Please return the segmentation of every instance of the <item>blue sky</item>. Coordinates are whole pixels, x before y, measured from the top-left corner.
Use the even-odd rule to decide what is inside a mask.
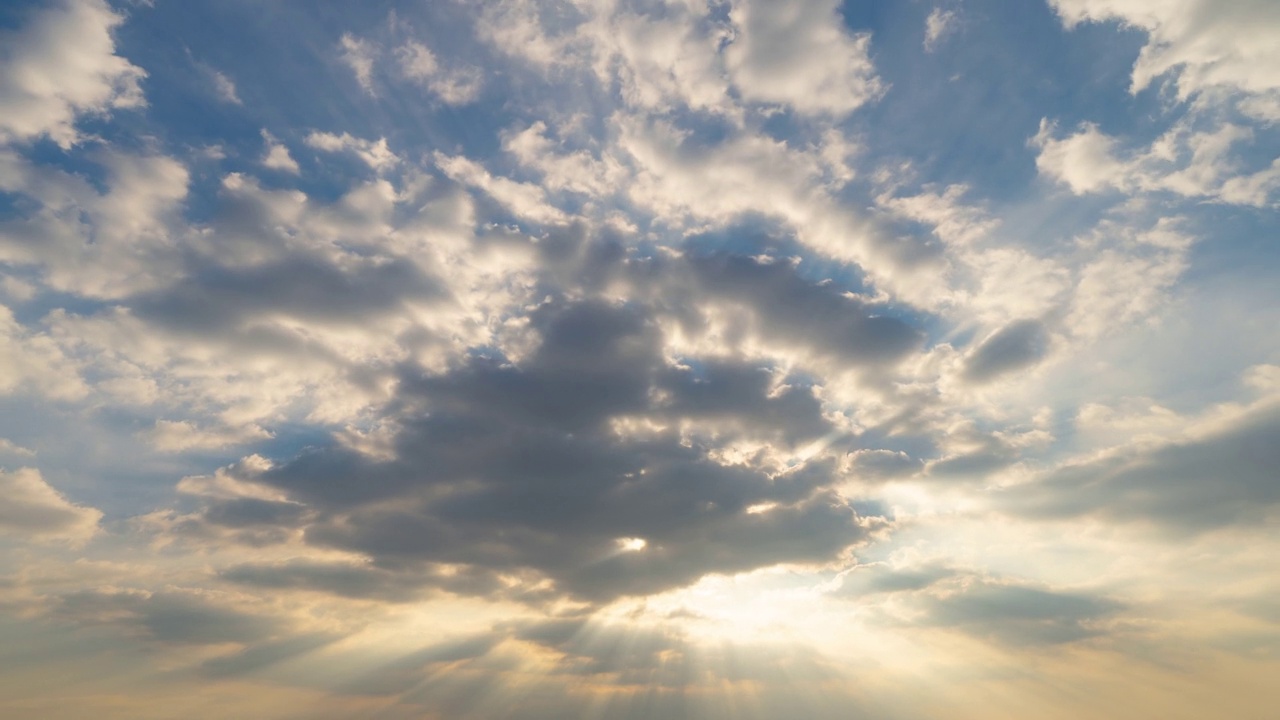
[[[849,2],[830,0],[501,0],[481,3],[27,0],[0,8],[0,564],[0,713],[7,717],[758,718],[1269,717],[1280,651],[1275,564],[1280,468],[1280,213],[1280,7],[1267,0],[1100,0]]]

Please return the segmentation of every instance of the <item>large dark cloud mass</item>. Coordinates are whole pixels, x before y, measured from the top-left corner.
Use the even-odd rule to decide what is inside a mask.
[[[751,461],[728,464],[713,457],[718,447],[735,438],[761,436],[787,442],[811,441],[832,429],[810,387],[772,388],[767,369],[742,361],[716,361],[694,367],[670,364],[660,353],[660,330],[644,307],[598,301],[565,301],[543,306],[529,316],[540,345],[518,364],[478,354],[450,372],[435,375],[404,370],[390,419],[397,425],[393,460],[375,460],[343,447],[317,448],[256,478],[320,513],[306,529],[307,542],[363,553],[383,568],[415,573],[432,564],[462,565],[508,575],[530,570],[555,582],[557,591],[595,600],[678,587],[709,573],[730,573],[785,562],[826,562],[867,535],[867,521],[827,488],[838,480],[832,460],[819,460],[791,469],[770,469]],[[358,579],[342,573],[302,573],[296,569],[280,574],[235,573],[232,578],[256,584],[307,583],[341,592]],[[712,433],[681,433],[680,423],[724,420]],[[624,550],[621,538],[643,538],[644,550]],[[615,421],[625,419],[648,422],[648,429],[625,429]]]

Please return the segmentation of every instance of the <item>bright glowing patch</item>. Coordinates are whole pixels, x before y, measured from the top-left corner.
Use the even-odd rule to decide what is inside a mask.
[[[619,538],[617,541],[620,550],[628,552],[637,552],[645,549],[647,545],[647,541],[642,538]]]

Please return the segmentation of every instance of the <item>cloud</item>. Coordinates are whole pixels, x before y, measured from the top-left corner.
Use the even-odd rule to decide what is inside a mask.
[[[100,152],[99,170],[105,177],[105,190],[88,182],[83,176],[52,169],[0,151],[0,189],[29,199],[22,214],[0,221],[0,259],[17,266],[39,268],[42,284],[58,291],[91,298],[118,298],[170,279],[178,263],[172,231],[182,203],[187,197],[190,175],[184,165],[164,155],[135,155],[113,151]]]
[[[1221,123],[1211,130],[1192,130],[1191,119],[1184,119],[1144,150],[1121,150],[1118,140],[1102,133],[1095,124],[1085,123],[1073,134],[1058,139],[1055,125],[1043,120],[1039,132],[1030,142],[1040,150],[1035,162],[1040,172],[1065,184],[1077,194],[1117,191],[1130,194],[1161,192],[1192,198],[1210,198],[1225,203],[1263,207],[1280,185],[1280,160],[1250,172],[1243,169],[1242,154],[1235,151],[1236,147],[1253,139],[1254,133],[1248,128],[1230,123]]]
[[[113,110],[140,107],[145,104],[140,83],[147,73],[116,53],[113,30],[125,19],[102,0],[62,0],[32,14],[22,29],[5,31],[0,74],[0,140],[26,142],[46,135],[63,148],[69,148],[81,138],[74,125],[79,116],[87,114],[105,115]]]
[[[210,69],[209,74],[215,91],[220,99],[226,102],[237,105],[242,105],[243,101],[239,97],[235,83],[225,74],[219,71]]]
[[[858,566],[842,575],[840,587],[830,594],[836,597],[855,599],[862,598],[869,595],[920,591],[933,586],[958,574],[955,570],[939,565],[928,565],[915,568],[894,568],[885,564],[858,565]]]
[[[478,163],[462,156],[450,156],[437,152],[435,156],[435,163],[448,177],[460,183],[479,189],[516,215],[534,222],[551,224],[567,222],[568,218],[562,211],[547,202],[544,191],[537,185],[515,181],[505,177],[495,176]]]
[[[375,47],[370,41],[358,38],[346,32],[340,39],[339,46],[340,50],[339,59],[351,69],[354,74],[359,85],[369,94],[374,94],[373,77]]]
[[[1014,646],[1037,645],[1054,645],[1078,641],[1103,634],[1105,621],[1122,609],[1123,605],[1103,597],[1026,585],[1005,584],[986,581],[973,581],[950,593],[935,595],[923,603],[927,623],[957,629],[976,636]]]
[[[283,563],[255,563],[235,565],[219,572],[222,579],[248,587],[277,590],[301,590],[355,599],[375,600],[381,602],[414,602],[423,600],[436,591],[446,591],[496,600],[508,594],[509,585],[500,574],[482,569],[462,568],[447,566],[409,571],[382,568],[362,563],[295,560]],[[518,600],[521,596],[519,592],[509,593]]]
[[[1031,366],[1040,360],[1048,350],[1049,339],[1048,332],[1043,323],[1037,320],[1021,320],[1009,324],[986,338],[966,359],[963,377],[970,382],[987,382],[1001,375]]]
[[[1266,0],[1193,0],[1181,3],[1168,3],[1157,0],[1051,0],[1051,4],[1069,28],[1083,22],[1119,21],[1147,32],[1148,38],[1133,67],[1132,91],[1141,91],[1162,75],[1171,74],[1176,81],[1179,95],[1185,98],[1220,86],[1247,93],[1266,93],[1280,90],[1280,52],[1271,40],[1280,28],[1280,9]]]
[[[0,471],[0,491],[6,499],[0,510],[0,532],[28,539],[51,539],[83,542],[98,532],[98,524],[103,515],[98,509],[73,504],[44,481],[38,469],[24,468],[10,472]]]
[[[402,72],[407,78],[422,83],[448,105],[464,105],[474,102],[479,95],[483,85],[483,77],[480,71],[473,67],[449,68],[444,67],[429,48],[419,42],[408,41],[395,51]]]
[[[1193,532],[1266,520],[1280,502],[1280,488],[1275,481],[1275,470],[1280,454],[1272,440],[1280,430],[1280,409],[1273,401],[1262,401],[1187,436],[1161,442],[1139,442],[1117,448],[1101,458],[1066,464],[1029,483],[1005,490],[1000,503],[1009,512],[1040,518],[1098,517],[1116,521],[1146,523],[1173,530]]]
[[[155,592],[138,590],[88,590],[62,595],[52,611],[59,617],[81,624],[107,624],[128,629],[149,640],[167,644],[186,645],[215,645],[225,643],[257,643],[285,629],[284,623],[269,617],[241,610],[216,595],[197,591],[175,589]]]
[[[150,431],[143,433],[143,437],[161,452],[177,453],[193,450],[203,450],[223,448],[271,438],[271,433],[256,425],[249,425],[240,427],[202,428],[189,421],[176,421],[158,420]]]
[[[869,56],[870,36],[849,34],[834,0],[813,0],[784,4],[753,0],[733,3],[729,17],[741,30],[725,50],[726,64],[742,97],[750,101],[785,104],[801,113],[843,115],[878,97],[883,90]]]
[[[659,330],[640,309],[594,302],[567,302],[542,308],[530,317],[539,342],[517,367],[480,356],[442,375],[403,376],[398,393],[394,460],[376,461],[337,446],[318,450],[249,478],[319,511],[320,519],[306,530],[309,543],[364,554],[381,566],[406,570],[432,563],[458,564],[502,572],[527,570],[554,582],[558,592],[596,601],[678,587],[711,572],[737,572],[782,562],[823,563],[866,536],[865,524],[849,506],[822,488],[836,481],[831,464],[815,460],[809,467],[775,475],[750,466],[715,463],[702,443],[683,444],[674,428],[633,436],[613,429],[612,419],[652,416],[658,423],[744,406],[743,393],[756,395],[755,408],[775,403],[779,413],[754,411],[750,421],[791,436],[807,421],[815,434],[824,430],[816,402],[767,399],[768,383],[729,381],[729,368],[705,367],[705,382],[693,383],[662,361]],[[619,536],[645,539],[641,552],[616,553]],[[750,507],[771,502],[777,506],[767,512],[749,513]],[[427,417],[410,410],[424,405],[434,409]]]
[[[943,38],[954,30],[956,19],[956,12],[948,10],[944,10],[940,7],[935,7],[926,18],[924,42],[923,46],[926,52],[934,52]]]
[[[33,457],[37,454],[35,451],[20,445],[6,438],[0,438],[0,453],[11,455],[26,457]]]
[[[340,135],[326,132],[313,131],[304,139],[307,145],[323,151],[336,153],[341,152],[353,153],[374,171],[385,171],[398,164],[399,158],[389,149],[385,137],[374,141],[354,137],[345,132]]]
[[[262,165],[267,168],[299,175],[300,170],[298,164],[290,154],[288,148],[282,144],[270,133],[264,129],[261,133],[266,149],[261,161]]]

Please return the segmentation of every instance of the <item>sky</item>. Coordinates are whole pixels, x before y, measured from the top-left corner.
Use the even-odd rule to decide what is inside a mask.
[[[1280,667],[1280,4],[1270,0],[435,0],[12,0],[0,6],[0,717],[15,718],[691,720],[1275,717]]]

